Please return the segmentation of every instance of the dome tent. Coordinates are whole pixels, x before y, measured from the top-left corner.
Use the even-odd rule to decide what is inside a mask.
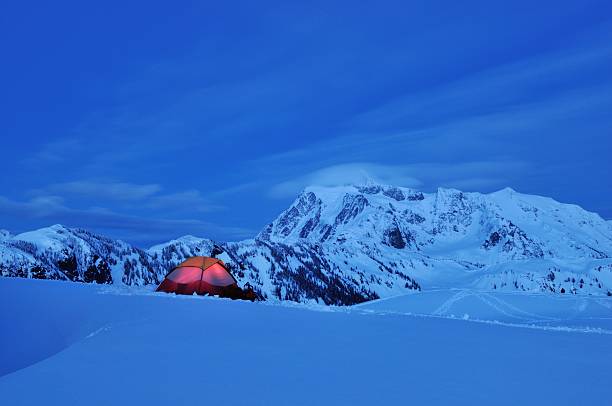
[[[245,299],[254,300],[255,295],[252,290],[243,291],[238,285],[236,280],[224,263],[220,259],[199,256],[189,258],[177,266],[169,273],[155,291],[162,292],[191,295],[195,293],[199,295],[217,295],[221,297],[228,297],[234,299]]]

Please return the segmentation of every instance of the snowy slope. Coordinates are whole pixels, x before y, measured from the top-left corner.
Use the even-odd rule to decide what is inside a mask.
[[[538,291],[607,294],[612,285],[612,228],[609,222],[576,206],[559,203],[551,199],[521,194],[508,188],[491,194],[466,193],[450,189],[439,189],[436,193],[426,194],[410,189],[381,185],[330,187],[312,187],[305,190],[293,205],[262,231],[258,238],[265,241],[289,244],[306,243],[322,247],[326,257],[336,263],[343,263],[360,281],[381,296],[401,294],[403,289],[415,289],[414,280],[421,288],[448,287],[475,287],[486,290]]]
[[[170,270],[185,259],[194,256],[209,256],[212,252],[215,246],[215,242],[211,240],[187,235],[171,241],[153,246],[146,251],[151,257],[152,261],[159,263],[162,269]]]
[[[260,238],[268,240],[294,241],[304,239],[314,242],[342,242],[346,240],[373,241],[401,249],[406,248],[426,254],[453,253],[457,259],[486,262],[504,262],[515,259],[544,258],[560,259],[589,258],[596,259],[609,258],[612,251],[612,226],[596,214],[587,212],[577,206],[558,203],[551,199],[517,193],[509,188],[487,195],[440,188],[436,193],[426,194],[409,189],[382,185],[331,187],[308,187],[291,207],[282,214],[260,234]]]
[[[492,292],[464,289],[440,289],[423,292],[417,295],[403,295],[372,301],[354,306],[368,312],[391,314],[403,314],[453,318],[482,322],[499,323],[506,325],[578,331],[597,331],[612,334],[612,299],[605,297],[578,295],[552,295],[543,293],[507,292]]]
[[[547,198],[522,194],[506,189],[490,194],[466,193],[452,189],[440,189],[430,194],[394,186],[369,184],[334,187],[309,187],[254,239],[229,243],[221,243],[198,237],[186,236],[144,250],[84,231],[55,226],[15,236],[0,234],[0,273],[4,275],[132,285],[156,284],[174,266],[189,256],[216,254],[228,264],[240,283],[250,282],[261,295],[269,300],[286,300],[332,304],[352,304],[379,298],[435,289],[464,288],[485,291],[528,292],[547,292],[553,294],[583,294],[604,296],[612,293],[612,223],[573,205],[563,204]]]
[[[69,229],[59,224],[49,227],[8,237],[0,241],[0,275],[5,276],[14,276],[41,279],[53,279],[92,283],[120,283],[130,285],[141,285],[157,283],[166,272],[157,261],[153,261],[148,253],[119,240],[114,240],[79,229]]]
[[[403,404],[442,405],[556,405],[607,404],[612,395],[610,364],[612,345],[611,334],[515,327],[436,317],[418,317],[360,308],[345,308],[241,302],[203,297],[184,297],[152,293],[134,294],[134,289],[56,282],[2,278],[0,282],[0,324],[13,327],[0,334],[0,391],[4,405],[47,405],[177,405],[198,404],[249,405],[390,405]]]

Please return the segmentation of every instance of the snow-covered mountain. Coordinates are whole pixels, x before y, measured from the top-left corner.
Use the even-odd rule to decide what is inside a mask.
[[[5,276],[13,276],[30,278],[68,280],[76,282],[95,283],[120,283],[128,285],[144,285],[158,282],[165,274],[165,268],[161,268],[161,262],[153,260],[149,253],[119,240],[114,240],[94,234],[82,229],[70,229],[58,224],[50,227],[13,236],[6,234],[4,239],[0,239],[0,275]]]
[[[490,194],[466,193],[451,189],[440,189],[430,194],[399,187],[372,184],[328,188],[308,187],[290,207],[260,233],[255,241],[234,244],[244,251],[251,250],[251,257],[265,275],[270,267],[255,258],[253,245],[266,243],[284,252],[283,247],[301,247],[301,252],[316,253],[334,266],[328,272],[337,276],[349,286],[381,296],[400,294],[412,289],[430,289],[436,287],[468,287],[489,290],[546,291],[553,293],[607,294],[612,288],[612,224],[574,205],[562,204],[548,198],[526,195],[507,189]]]
[[[255,239],[229,243],[216,243],[210,240],[187,236],[153,247],[146,251],[83,231],[56,226],[15,236],[3,233],[0,239],[0,272],[6,276],[40,277],[88,282],[140,285],[158,283],[168,269],[189,256],[216,254],[230,266],[239,281],[252,283],[264,297],[298,301],[316,300],[329,304],[348,304],[414,291],[439,287],[468,287],[473,289],[605,295],[612,291],[612,223],[575,205],[562,204],[549,198],[520,194],[508,188],[491,194],[467,193],[452,189],[441,189],[429,194],[406,188],[374,184],[350,186],[306,188],[288,209],[261,231]]]
[[[154,262],[159,264],[163,270],[169,270],[185,259],[194,256],[210,256],[216,245],[214,241],[189,235],[150,247],[148,253]]]

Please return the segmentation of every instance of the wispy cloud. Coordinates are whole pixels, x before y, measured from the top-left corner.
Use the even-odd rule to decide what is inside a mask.
[[[504,186],[523,187],[527,184],[531,192],[551,193],[561,173],[573,172],[580,173],[584,162],[590,162],[602,153],[598,145],[609,145],[609,112],[612,107],[612,81],[606,71],[612,64],[612,50],[605,38],[612,40],[612,36],[598,32],[596,39],[578,40],[570,47],[488,69],[421,91],[408,93],[347,120],[338,135],[319,141],[305,143],[300,147],[256,158],[250,163],[266,177],[279,179],[269,188],[271,197],[287,197],[309,183],[350,182],[362,178],[362,172],[373,178],[389,179],[386,183],[401,183],[403,177],[417,178],[424,190],[442,186],[485,191]],[[382,166],[395,175],[380,176]],[[575,148],[569,152],[567,146],[570,142]],[[555,167],[559,170],[552,174],[549,167]]]
[[[322,168],[294,179],[284,181],[273,186],[270,190],[270,196],[276,198],[284,198],[296,196],[303,188],[310,185],[329,186],[352,184],[361,184],[371,180],[377,182],[401,186],[412,187],[416,187],[422,185],[420,181],[414,177],[414,172],[409,167],[401,166],[384,165],[368,163],[350,163],[348,164],[336,165]]]
[[[179,209],[185,212],[206,212],[222,210],[224,207],[220,205],[212,203],[210,199],[202,195],[202,193],[196,190],[189,190],[180,192],[166,194],[162,194],[154,196],[146,203],[148,207],[159,209]]]
[[[32,198],[26,201],[15,201],[3,196],[0,196],[0,212],[23,219],[28,217],[33,218],[41,218],[51,216],[56,213],[65,211],[64,200],[58,196],[41,196]]]
[[[586,44],[580,43],[560,51],[551,52],[487,69],[419,92],[411,92],[357,116],[348,123],[349,127],[365,130],[385,130],[409,127],[413,129],[430,127],[461,120],[466,118],[499,114],[509,110],[511,113],[524,106],[528,108],[535,106],[545,108],[550,102],[554,107],[558,99],[570,98],[573,94],[588,91],[604,96],[610,92],[598,88],[604,83],[611,84],[608,76],[605,71],[612,62],[612,50],[608,45],[612,35],[607,35],[607,39],[601,38],[597,41]]]
[[[219,198],[232,196],[237,194],[244,193],[250,190],[254,190],[262,187],[262,183],[259,181],[250,181],[252,182],[241,183],[237,184],[237,185],[221,189],[211,191],[209,194],[210,197]]]
[[[125,182],[94,181],[88,180],[70,181],[69,182],[52,184],[42,189],[31,191],[31,193],[36,194],[48,193],[75,196],[89,197],[98,199],[126,201],[134,201],[148,198],[156,194],[162,190],[161,186],[157,184],[137,184]]]
[[[522,176],[530,170],[531,166],[527,163],[510,161],[480,161],[478,162],[452,163],[420,163],[404,165],[385,165],[369,163],[353,163],[331,166],[319,169],[304,175],[275,184],[269,189],[269,195],[274,198],[286,198],[296,196],[301,190],[310,185],[329,186],[352,184],[362,184],[370,181],[385,184],[415,188],[429,191],[439,186],[456,188],[468,191],[489,190],[509,185],[508,180],[515,176]],[[512,172],[513,177],[507,175]]]
[[[214,203],[199,191],[194,189],[166,193],[160,184],[138,184],[126,182],[118,182],[94,180],[79,180],[68,182],[52,184],[42,188],[32,190],[28,193],[38,199],[45,199],[49,196],[59,196],[64,200],[68,199],[81,198],[101,204],[110,202],[131,204],[136,203],[145,208],[169,210],[177,209],[182,211],[195,212],[209,212],[223,209],[222,206]]]
[[[87,145],[82,138],[74,136],[61,136],[39,146],[21,159],[21,164],[25,166],[43,166],[47,167],[51,164],[59,164],[64,163],[79,153],[87,149]]]
[[[412,86],[374,104],[365,103],[371,93],[376,93],[376,86],[406,81],[399,68],[408,63],[403,52],[395,52],[387,73],[363,82],[358,63],[347,73],[346,65],[356,61],[355,54],[347,50],[322,64],[309,64],[313,54],[295,56],[303,63],[280,61],[270,55],[258,55],[250,46],[234,46],[222,54],[217,66],[234,69],[236,54],[247,55],[239,75],[230,80],[212,68],[205,57],[215,45],[205,40],[191,57],[189,66],[183,60],[158,62],[131,83],[125,84],[119,95],[120,105],[113,110],[84,119],[71,136],[44,146],[38,155],[54,162],[63,157],[71,163],[86,155],[81,170],[89,176],[128,169],[137,173],[146,168],[173,171],[179,163],[171,158],[207,148],[214,150],[217,156],[231,156],[241,161],[236,169],[245,174],[258,173],[263,182],[278,182],[276,174],[299,176],[326,167],[354,162],[373,162],[399,165],[417,162],[444,162],[450,159],[473,161],[521,154],[517,147],[525,144],[524,140],[553,130],[564,138],[567,121],[572,117],[584,122],[584,115],[604,111],[612,102],[610,77],[604,73],[612,63],[608,24],[563,49],[540,54],[457,76],[426,88]],[[280,136],[300,137],[299,148],[288,151],[269,139]],[[160,92],[169,91],[167,99],[148,105],[152,86]],[[351,99],[360,100],[363,108],[341,109]],[[182,85],[168,90],[158,84],[177,79]],[[276,160],[281,167],[258,168],[258,162],[272,163]],[[310,127],[318,136],[308,137],[301,129]],[[378,44],[368,44],[368,51],[378,55]],[[195,75],[194,67],[205,70],[210,76]],[[327,96],[314,97],[311,90],[315,87]],[[250,145],[250,149],[241,148],[242,143]],[[247,141],[259,137],[260,143]],[[411,74],[423,74],[410,68]],[[325,134],[330,141],[320,141]]]
[[[252,237],[257,231],[238,227],[225,227],[213,223],[187,217],[178,219],[155,216],[148,217],[124,214],[102,207],[93,207],[86,209],[77,209],[66,206],[60,198],[34,198],[28,201],[15,201],[0,195],[0,214],[18,218],[23,222],[31,219],[53,222],[59,222],[68,226],[85,228],[142,245],[146,245],[168,240],[186,234],[191,234],[206,237],[216,234],[226,235],[230,239],[240,239]],[[13,231],[23,231],[23,225],[18,225]]]

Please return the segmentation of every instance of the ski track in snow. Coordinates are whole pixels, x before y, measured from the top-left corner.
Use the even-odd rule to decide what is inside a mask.
[[[546,316],[540,315],[525,311],[513,305],[508,302],[504,301],[500,298],[490,294],[486,292],[481,292],[477,294],[482,297],[485,296],[507,307],[517,313],[521,313],[526,315],[536,320],[547,320],[545,319],[554,320],[559,320],[559,319]]]
[[[526,311],[495,295],[490,292],[464,289],[460,289],[430,313],[408,312],[389,309],[370,309],[366,307],[404,298],[408,299],[419,295],[419,293],[400,294],[351,306],[342,307],[325,305],[316,303],[301,303],[273,300],[254,303],[260,306],[277,306],[321,312],[359,313],[379,316],[392,315],[400,315],[414,317],[432,317],[521,328],[566,332],[612,334],[612,330],[596,327],[585,326],[583,327],[559,325],[555,326],[539,324],[554,322],[562,324],[565,319]],[[468,297],[475,297],[484,304],[513,321],[503,321],[495,319],[473,317],[471,314],[467,319],[460,314],[452,314],[452,307]],[[211,297],[176,295],[168,295],[143,288],[115,287],[105,287],[96,293],[106,295],[126,295],[151,296],[169,298],[181,300],[217,300],[217,298]],[[587,307],[586,298],[576,298],[574,306],[577,315]],[[592,298],[593,302],[610,309],[612,308],[612,300]],[[422,292],[423,294],[449,292],[445,288]],[[583,319],[596,321],[612,319],[603,317],[583,317]],[[101,328],[96,333],[103,332],[105,328]]]
[[[86,336],[85,339],[89,339],[94,337],[102,332],[110,330],[111,326],[110,324],[99,328],[93,331]]]
[[[590,326],[588,322],[594,323],[604,321],[612,320],[612,317],[593,317],[583,313],[589,308],[589,303],[601,305],[608,309],[612,308],[612,301],[596,298],[564,298],[565,301],[575,299],[565,317],[561,317],[525,310],[491,292],[462,289],[454,293],[431,312],[417,311],[406,311],[394,309],[397,305],[392,302],[405,300],[406,304],[413,300],[418,300],[418,294],[399,295],[353,306],[351,308],[365,313],[381,315],[396,314],[410,316],[443,318],[513,327],[555,331],[586,333],[612,334],[612,329]],[[463,300],[474,297],[486,306],[481,310],[492,309],[505,320],[499,320],[494,317],[484,317],[467,313],[460,310],[452,312]],[[443,289],[421,292],[425,294],[442,294],[449,291]],[[587,325],[583,326],[569,325],[576,317]],[[557,298],[543,295],[534,298],[544,300],[557,300]],[[525,299],[534,299],[529,295],[524,295]],[[515,294],[511,297],[520,297],[520,294]],[[406,307],[402,305],[402,309]]]
[[[558,325],[539,325],[543,323],[556,322],[562,324],[564,319],[525,311],[489,292],[460,289],[430,313],[398,311],[391,308],[383,310],[366,308],[370,306],[403,298],[409,299],[420,294],[414,293],[393,296],[345,307],[331,306],[315,303],[299,303],[288,301],[279,301],[273,300],[254,303],[259,306],[278,306],[319,312],[358,313],[381,316],[392,315],[399,315],[411,317],[427,317],[448,319],[518,328],[524,328],[551,331],[581,333],[612,334],[612,330],[596,327],[586,326],[582,327]],[[466,318],[460,314],[454,315],[452,311],[454,305],[469,297],[474,297],[500,314],[514,321],[504,321],[486,318],[480,318],[470,315]],[[140,288],[138,289],[123,287],[106,287],[99,290],[96,294],[130,296],[134,295],[143,296],[151,296],[184,300],[217,300],[217,298],[211,297],[176,295],[169,295]],[[603,299],[595,299],[594,302],[612,309],[612,303]],[[606,320],[612,320],[612,318],[598,317],[583,317],[583,319],[595,321]],[[110,329],[110,325],[101,328],[90,334],[92,336]],[[445,288],[422,293],[446,292]],[[573,306],[577,307],[586,299],[578,299]]]
[[[517,328],[522,328],[538,330],[574,333],[588,333],[612,335],[612,330],[594,327],[547,326],[534,324],[538,320],[527,320],[523,323],[514,322],[505,322],[497,320],[476,319],[471,317],[467,318],[461,317],[430,314],[404,312],[396,311],[383,311],[359,309],[359,311],[365,314],[382,316],[387,315],[400,315],[414,317],[446,319],[455,320],[459,322],[467,322],[480,323],[494,325]],[[612,318],[592,318],[592,320],[612,320]]]
[[[528,312],[523,311],[508,303],[500,299],[488,294],[478,293],[477,292],[476,296],[482,301],[486,304],[499,312],[504,315],[511,318],[521,320],[526,323],[538,321],[543,320],[553,320],[545,316],[536,315]],[[531,317],[528,318],[522,317],[513,313],[507,311],[502,307],[505,307],[518,313],[523,313]],[[493,303],[495,302],[499,304]]]
[[[282,307],[321,312],[352,313],[382,316],[393,315],[400,315],[410,317],[427,317],[494,325],[517,328],[522,328],[551,331],[577,333],[612,334],[612,330],[596,327],[586,326],[582,327],[558,325],[540,325],[540,323],[557,322],[562,324],[564,319],[537,314],[523,310],[500,298],[488,292],[472,291],[462,289],[454,294],[431,313],[406,312],[389,309],[382,310],[374,309],[368,309],[367,306],[404,298],[409,298],[420,294],[416,293],[404,295],[398,295],[356,305],[343,307],[325,305],[314,303],[299,303],[288,301],[267,301],[253,303],[258,306]],[[481,318],[470,316],[466,318],[460,314],[456,315],[451,312],[453,305],[469,297],[476,297],[484,304],[514,321],[503,321],[495,319]],[[152,296],[182,300],[219,300],[213,297],[170,295],[139,289],[135,292],[130,292],[130,288],[105,289],[98,292],[98,294]],[[603,317],[584,317],[584,319],[596,321],[612,319]],[[103,332],[110,329],[111,325],[98,329],[95,334]],[[438,290],[435,292],[445,292],[445,290]],[[606,303],[606,307],[610,308],[610,304]],[[522,314],[528,317],[516,315]]]
[[[440,307],[433,311],[432,315],[443,315],[447,314],[453,305],[457,302],[467,297],[472,295],[471,293],[465,290],[461,290],[461,291],[452,296],[452,297],[443,303]]]
[[[612,300],[601,299],[597,299],[596,302],[597,303],[609,309],[612,309]]]

